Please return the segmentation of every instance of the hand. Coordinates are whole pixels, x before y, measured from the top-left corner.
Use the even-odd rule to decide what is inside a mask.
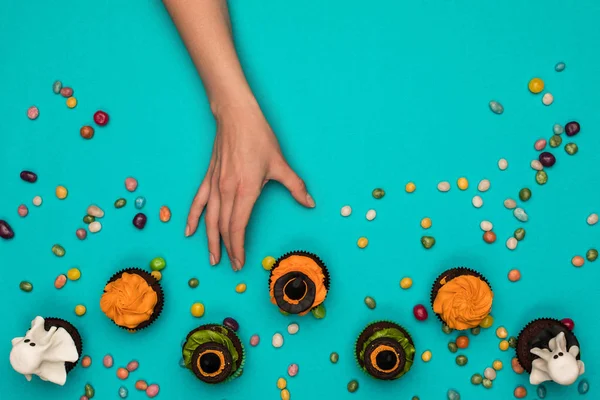
[[[222,238],[234,271],[240,271],[245,262],[245,232],[253,208],[265,184],[270,180],[276,180],[286,187],[297,202],[308,208],[315,208],[315,202],[308,193],[304,182],[290,167],[283,156],[278,141],[257,104],[249,106],[229,107],[216,113],[217,129],[211,160],[206,174],[193,201],[188,217],[185,236],[193,235],[197,229],[200,216],[206,207],[205,215],[210,265],[216,265],[221,259],[220,237]]]

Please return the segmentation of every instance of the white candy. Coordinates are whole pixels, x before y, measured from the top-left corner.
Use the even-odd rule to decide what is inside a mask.
[[[276,333],[273,335],[272,342],[273,347],[278,348],[282,347],[283,345],[283,341],[284,341],[283,337],[280,333]]]
[[[506,245],[508,249],[513,250],[517,247],[517,243],[518,243],[517,239],[513,237],[512,237],[507,240]]]
[[[33,205],[39,207],[42,203],[42,198],[39,196],[35,196],[33,199]]]
[[[485,220],[480,223],[480,227],[483,231],[487,232],[492,230],[493,228],[493,224],[489,221],[488,221]]]
[[[478,208],[482,207],[483,203],[483,201],[481,197],[477,195],[473,197],[472,202],[473,206],[477,208]]]
[[[543,166],[539,160],[532,160],[530,164],[532,169],[539,171],[543,170]]]
[[[102,218],[104,215],[104,211],[99,207],[95,205],[90,205],[87,210],[87,214],[91,216],[93,216],[97,218]]]
[[[542,98],[542,103],[547,106],[548,106],[552,104],[554,99],[552,94],[550,93],[545,93]]]
[[[594,213],[593,213],[589,215],[587,219],[587,223],[590,225],[594,225],[598,222],[599,218],[598,214]]]
[[[516,204],[517,205],[515,200],[509,198],[504,201],[504,206],[508,209],[512,209],[516,208]]]
[[[366,214],[366,218],[368,221],[372,221],[376,216],[376,211],[374,209],[370,209]]]
[[[292,323],[288,325],[287,330],[290,335],[292,335],[296,334],[299,330],[299,325],[296,323]]]
[[[482,192],[489,190],[490,186],[490,181],[486,179],[484,179],[480,181],[478,185],[478,190]]]
[[[500,159],[498,162],[498,166],[500,170],[506,170],[508,167],[508,161],[505,159]]]
[[[495,370],[492,368],[489,367],[484,370],[484,377],[492,381],[495,380],[497,374]]]
[[[102,227],[101,223],[97,221],[94,221],[89,224],[88,228],[91,233],[95,233],[99,232],[102,228]]]
[[[350,206],[346,205],[341,208],[341,215],[344,217],[348,217],[352,212],[352,210]]]
[[[446,181],[441,181],[437,186],[438,190],[442,192],[446,192],[450,190],[450,183]]]

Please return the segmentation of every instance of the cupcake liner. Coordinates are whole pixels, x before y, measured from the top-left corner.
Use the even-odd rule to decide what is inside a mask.
[[[485,277],[478,272],[472,269],[464,267],[454,267],[446,270],[439,275],[435,280],[432,286],[430,297],[430,301],[432,312],[433,310],[434,300],[435,300],[437,293],[442,286],[439,282],[444,277],[448,277],[447,282],[457,277],[467,275],[473,276],[477,277],[485,282],[490,288],[493,292],[491,285]],[[445,323],[438,313],[434,313],[440,322]]]
[[[534,338],[547,329],[558,328],[565,333],[568,347],[575,345],[579,346],[579,343],[576,337],[560,320],[552,318],[538,318],[528,323],[520,332],[517,338],[517,345],[515,350],[517,358],[521,366],[529,373],[531,373],[532,365],[532,361],[538,357],[530,353],[529,341]],[[577,359],[580,360],[580,354],[578,354]]]
[[[164,294],[159,282],[159,281],[146,271],[139,268],[126,268],[116,273],[108,280],[107,284],[115,281],[121,277],[123,273],[128,273],[135,274],[144,278],[147,282],[157,294],[157,303],[154,307],[153,313],[150,318],[150,319],[141,323],[135,328],[130,328],[118,325],[114,320],[110,320],[118,327],[133,333],[146,328],[152,324],[160,315],[164,306]]]
[[[375,331],[375,328],[395,328],[399,330],[408,338],[410,343],[415,347],[412,337],[404,327],[392,321],[386,320],[379,320],[370,323],[364,328],[358,336],[355,342],[354,351],[354,357],[358,367],[364,373],[368,376],[374,379],[379,379],[369,374],[361,360],[357,357],[362,347],[362,342],[369,338]]]
[[[74,341],[77,351],[79,355],[78,359],[74,362],[64,362],[67,375],[71,370],[73,370],[81,358],[83,353],[83,342],[81,337],[77,329],[69,322],[65,320],[58,318],[50,317],[48,318],[44,318],[44,328],[47,332],[51,327],[60,327],[66,330]]]

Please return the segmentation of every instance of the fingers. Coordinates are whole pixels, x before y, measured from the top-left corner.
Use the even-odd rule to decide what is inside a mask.
[[[232,264],[235,270],[240,270],[245,263],[245,252],[244,248],[245,238],[245,233],[252,210],[260,194],[260,185],[257,185],[256,188],[246,192],[242,189],[238,189],[237,195],[234,202],[231,218],[229,234],[230,234],[231,248]]]
[[[207,238],[208,238],[209,260],[210,264],[213,266],[219,263],[221,258],[221,249],[219,228],[220,196],[218,182],[218,176],[216,172],[212,179],[211,188],[205,217]]]
[[[231,215],[233,208],[235,197],[235,182],[220,179],[219,185],[220,199],[220,203],[219,220],[218,224],[221,237],[225,246],[227,252],[232,262],[232,266],[235,270],[238,266],[233,264],[229,231],[230,227]]]
[[[208,201],[209,196],[210,192],[210,187],[209,180],[205,179],[200,186],[198,191],[194,198],[188,215],[187,222],[185,230],[185,236],[187,237],[194,234],[198,226],[200,215],[201,217],[202,212]]]
[[[304,182],[291,168],[287,163],[282,162],[272,169],[271,174],[272,179],[276,180],[285,186],[289,191],[294,199],[299,203],[308,208],[314,208],[316,205],[314,200],[311,195],[307,191],[306,186]]]

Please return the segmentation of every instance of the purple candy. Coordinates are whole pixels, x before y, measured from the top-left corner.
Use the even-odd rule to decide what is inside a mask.
[[[542,152],[539,156],[539,160],[544,167],[550,167],[554,165],[556,161],[556,159],[554,155],[548,152]]]
[[[239,328],[239,326],[238,322],[234,319],[230,317],[228,317],[223,320],[223,325],[229,328],[235,332],[237,332]]]
[[[14,236],[14,232],[13,230],[7,222],[3,220],[0,220],[0,237],[7,240],[12,239]]]
[[[567,136],[573,136],[580,132],[580,125],[579,123],[575,121],[570,121],[572,122],[567,123],[565,127],[565,132]]]
[[[139,214],[136,214],[133,220],[133,225],[137,228],[141,230],[142,229],[145,227],[147,220],[147,219],[146,215],[142,213],[137,213]]]
[[[36,182],[38,178],[37,176],[34,172],[28,171],[22,171],[20,174],[21,179],[27,182],[32,183]]]

